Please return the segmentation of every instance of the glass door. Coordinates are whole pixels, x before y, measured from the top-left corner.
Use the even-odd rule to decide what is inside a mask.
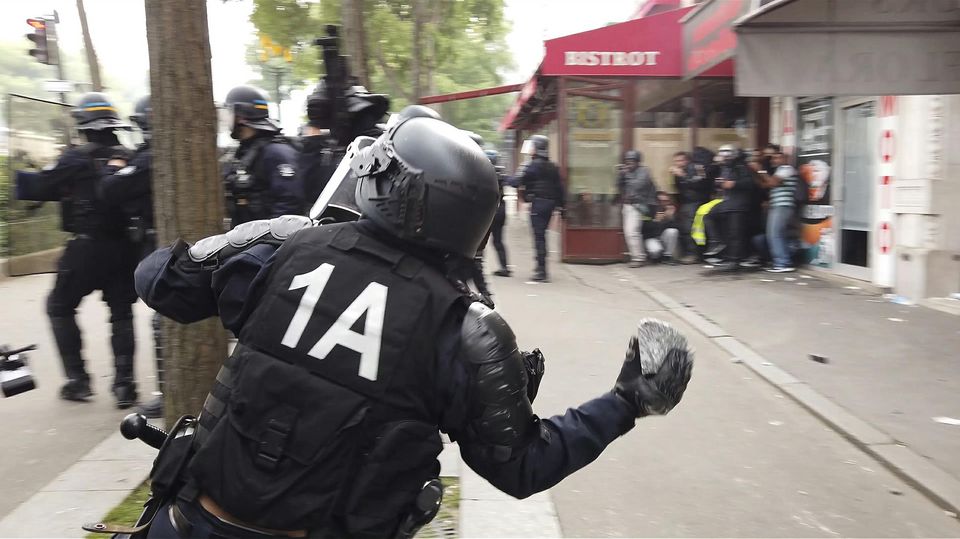
[[[843,106],[840,121],[841,132],[840,151],[841,155],[839,211],[838,259],[841,272],[856,278],[870,280],[870,252],[874,214],[873,192],[876,181],[876,157],[877,125],[874,100]]]

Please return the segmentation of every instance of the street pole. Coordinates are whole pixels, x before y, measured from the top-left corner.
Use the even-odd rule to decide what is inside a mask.
[[[281,79],[282,73],[281,68],[275,67],[272,69],[274,70],[275,94],[277,101],[277,121],[282,122],[281,104],[282,98],[280,94]]]

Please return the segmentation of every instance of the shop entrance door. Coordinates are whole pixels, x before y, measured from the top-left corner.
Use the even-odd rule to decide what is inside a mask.
[[[839,120],[840,152],[839,196],[837,202],[839,217],[839,233],[837,237],[837,248],[838,272],[863,280],[871,280],[870,262],[874,206],[873,193],[876,180],[876,158],[877,124],[874,99],[843,103]]]
[[[566,173],[567,209],[562,228],[562,257],[564,262],[598,263],[617,262],[623,260],[624,245],[621,222],[620,207],[615,198],[617,193],[616,176],[623,148],[623,82],[570,77],[565,79],[561,85],[561,110],[565,109],[560,118],[561,144],[565,143],[565,151],[561,158]]]

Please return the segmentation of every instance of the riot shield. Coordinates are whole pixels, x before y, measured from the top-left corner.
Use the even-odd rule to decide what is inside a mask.
[[[0,258],[7,258],[7,273],[12,276],[56,271],[56,263],[68,235],[60,230],[60,203],[54,201],[40,202],[17,199],[17,171],[37,172],[46,166],[55,164],[59,155],[68,144],[77,144],[77,133],[67,104],[14,94],[7,94],[5,139],[0,143],[6,146],[0,157],[7,163],[0,163]]]

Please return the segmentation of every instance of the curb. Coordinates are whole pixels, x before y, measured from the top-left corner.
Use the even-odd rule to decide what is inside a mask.
[[[80,528],[83,523],[97,521],[122,501],[147,478],[156,454],[155,450],[137,441],[126,440],[118,431],[105,439],[75,463],[0,520],[0,537],[85,537],[87,533]]]
[[[745,365],[761,378],[783,392],[843,437],[928,498],[937,505],[957,518],[960,513],[960,482],[925,458],[887,434],[860,419],[751,349],[728,332],[690,308],[684,306],[646,282],[626,272],[620,273],[666,309],[686,322],[729,354],[734,361]]]

